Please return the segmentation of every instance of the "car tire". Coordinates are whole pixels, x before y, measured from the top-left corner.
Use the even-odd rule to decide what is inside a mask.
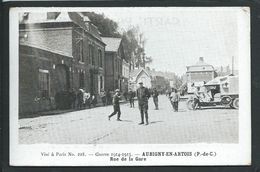
[[[189,110],[193,110],[193,108],[194,100],[191,99],[187,101],[187,107]]]
[[[233,108],[238,109],[239,107],[239,98],[235,98],[232,103]]]

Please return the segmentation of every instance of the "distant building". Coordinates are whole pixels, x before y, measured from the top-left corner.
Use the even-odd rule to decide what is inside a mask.
[[[164,91],[169,88],[170,84],[169,80],[164,72],[157,71],[153,69],[154,70],[147,70],[149,73],[152,79],[151,81],[152,87],[152,88],[156,88],[159,91]]]
[[[193,91],[192,83],[193,84],[196,86],[199,86],[203,84],[205,82],[207,82],[215,78],[217,75],[213,66],[204,62],[204,58],[202,57],[200,57],[198,62],[196,64],[189,66],[185,67],[187,68],[186,74],[187,78],[187,83],[188,93],[192,93]]]
[[[139,69],[132,70],[130,73],[129,85],[129,89],[134,90],[132,91],[136,91],[136,89],[137,89],[139,85],[138,84],[139,82],[143,82],[143,85],[148,88],[152,88],[152,78],[147,70],[143,68],[139,68]]]
[[[98,30],[91,22],[88,18],[77,12],[48,12],[44,13],[24,13],[20,16],[19,33],[19,113],[32,113],[51,109],[57,107],[57,102],[55,102],[55,98],[58,93],[66,91],[67,92],[71,89],[77,90],[80,88],[97,95],[104,86],[104,58],[105,44],[100,38]]]
[[[124,78],[122,72],[123,71],[122,67],[123,61],[125,58],[125,56],[123,48],[122,40],[121,38],[107,37],[102,37],[102,39],[106,45],[105,52],[105,90],[108,91],[114,91],[115,89],[119,89],[122,91],[123,80]]]

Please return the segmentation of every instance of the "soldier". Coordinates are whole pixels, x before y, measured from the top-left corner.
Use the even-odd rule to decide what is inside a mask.
[[[171,101],[173,108],[175,112],[178,112],[178,105],[180,97],[178,93],[177,89],[173,89],[173,92],[171,94]]]
[[[137,95],[136,93],[138,100],[139,108],[141,116],[141,123],[139,123],[139,125],[144,124],[144,113],[145,115],[146,121],[146,125],[148,125],[149,124],[148,119],[148,100],[150,96],[149,90],[148,89],[144,87],[142,82],[139,82],[139,88],[137,90]]]
[[[114,110],[112,114],[108,116],[108,120],[110,120],[110,118],[116,114],[117,114],[117,121],[121,121],[120,116],[121,114],[119,101],[121,98],[119,93],[119,89],[117,89],[116,88],[115,93],[113,97],[113,108]]]
[[[159,94],[156,88],[154,88],[153,93],[152,95],[155,106],[155,110],[156,110],[160,109],[158,107],[158,96]]]

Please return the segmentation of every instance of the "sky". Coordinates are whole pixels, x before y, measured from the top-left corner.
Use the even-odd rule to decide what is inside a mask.
[[[123,8],[108,7],[104,8],[88,8],[87,11],[92,11],[98,13],[102,13],[107,17],[117,22],[119,26],[119,31],[126,30],[132,26],[138,26],[143,33],[146,39],[145,50],[147,56],[151,56],[153,58],[153,62],[148,66],[151,68],[162,71],[170,71],[180,75],[184,74],[186,71],[186,66],[195,64],[198,61],[199,57],[204,57],[205,62],[216,67],[221,66],[232,66],[232,55],[234,58],[234,68],[237,69],[238,63],[237,52],[238,54],[237,25],[238,27],[237,12],[236,8],[194,8],[158,7],[153,8],[149,7],[143,8],[139,7]]]

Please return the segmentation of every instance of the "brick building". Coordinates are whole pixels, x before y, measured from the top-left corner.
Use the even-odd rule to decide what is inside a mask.
[[[123,60],[126,60],[123,48],[122,39],[120,38],[106,37],[102,37],[103,42],[106,44],[105,51],[105,90],[108,91],[113,91],[116,89],[120,89],[122,92],[123,80],[123,72],[122,74],[123,68],[122,69],[123,64]]]
[[[97,28],[91,22],[88,18],[80,13],[72,12],[50,12],[46,13],[25,13],[20,16],[19,33],[19,110],[20,114],[37,112],[55,108],[57,104],[54,100],[55,96],[58,92],[82,88],[93,94],[98,94],[104,86],[104,59],[105,43],[102,41]]]

